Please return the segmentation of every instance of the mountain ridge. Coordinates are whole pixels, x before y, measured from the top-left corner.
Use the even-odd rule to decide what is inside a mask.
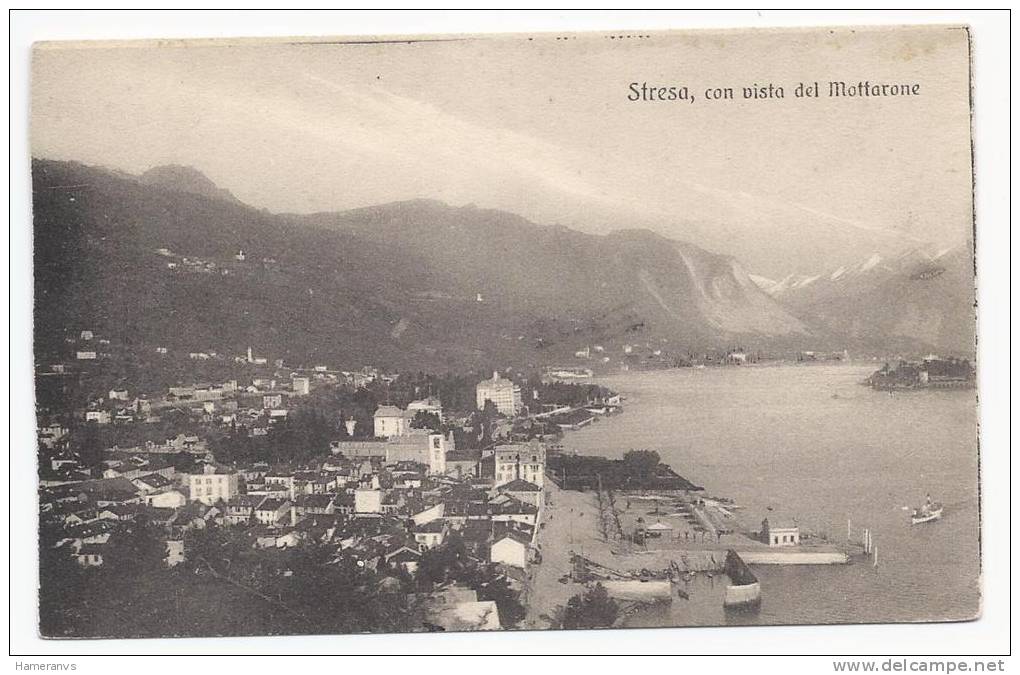
[[[176,164],[169,164],[152,167],[135,178],[144,185],[155,186],[174,191],[188,193],[215,199],[219,199],[237,204],[243,204],[229,190],[220,187],[202,172],[194,167]]]
[[[641,229],[622,228],[605,235],[592,235],[564,227],[539,225],[510,212],[415,199],[345,211],[304,215],[267,213],[242,203],[189,166],[132,178],[76,163],[34,159],[33,164],[36,276],[37,351],[60,351],[67,329],[87,327],[113,334],[132,344],[172,343],[195,352],[214,348],[227,353],[253,343],[292,359],[456,368],[486,366],[496,363],[539,364],[562,360],[587,344],[638,344],[675,353],[739,344],[766,349],[796,349],[843,343],[759,289],[738,260]],[[242,263],[233,257],[241,249],[247,256]]]

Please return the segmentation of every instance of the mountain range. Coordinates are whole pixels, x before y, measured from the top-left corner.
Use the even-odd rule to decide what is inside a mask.
[[[777,281],[756,277],[757,284],[815,330],[846,337],[848,343],[874,350],[908,350],[919,345],[926,345],[938,351],[960,354],[973,354],[975,335],[974,328],[975,300],[973,255],[968,245],[933,251],[920,247],[887,256],[875,253],[853,265],[841,266],[824,275],[791,275]]]
[[[770,350],[898,345],[920,348],[949,348],[947,340],[966,345],[967,316],[959,307],[973,288],[948,254],[931,268],[946,266],[942,273],[904,280],[905,267],[849,288],[849,305],[874,311],[873,323],[839,320],[834,284],[802,284],[804,292],[750,275],[737,260],[643,230],[621,229],[606,235],[586,234],[563,227],[539,225],[508,212],[417,199],[334,213],[275,214],[247,206],[190,166],[157,167],[137,176],[74,163],[35,159],[33,165],[36,353],[60,353],[72,332],[88,328],[130,347],[166,346],[181,350],[242,353],[246,346],[299,363],[322,362],[459,369],[505,364],[540,365],[563,359],[586,345],[603,344],[609,350],[631,343],[674,353],[733,345]]]

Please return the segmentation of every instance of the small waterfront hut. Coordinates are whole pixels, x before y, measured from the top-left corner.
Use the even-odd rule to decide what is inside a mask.
[[[765,518],[762,522],[761,532],[762,540],[771,547],[790,546],[795,546],[799,544],[799,528],[795,522],[791,520],[774,520],[770,522],[769,518]]]

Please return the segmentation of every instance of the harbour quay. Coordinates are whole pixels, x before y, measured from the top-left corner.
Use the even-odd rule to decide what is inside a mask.
[[[530,568],[523,601],[528,613],[523,625],[529,628],[548,628],[569,599],[600,583],[625,608],[658,603],[687,603],[693,625],[717,614],[720,605],[728,610],[755,611],[767,593],[752,572],[757,565],[838,565],[850,563],[861,552],[856,544],[837,545],[806,533],[794,544],[771,546],[763,541],[761,532],[746,531],[735,514],[739,506],[691,491],[612,491],[607,489],[565,490],[554,480],[545,481],[543,517],[534,541],[542,562]],[[629,614],[625,609],[619,621],[624,622]]]

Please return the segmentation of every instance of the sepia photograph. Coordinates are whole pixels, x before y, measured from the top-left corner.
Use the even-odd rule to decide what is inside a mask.
[[[979,440],[976,222],[970,26],[949,24],[776,28],[35,42],[30,53],[31,260],[37,503],[11,507],[37,513],[38,579],[37,633],[43,640],[276,636],[721,627],[736,637],[751,626],[971,622],[982,617],[982,525]]]

